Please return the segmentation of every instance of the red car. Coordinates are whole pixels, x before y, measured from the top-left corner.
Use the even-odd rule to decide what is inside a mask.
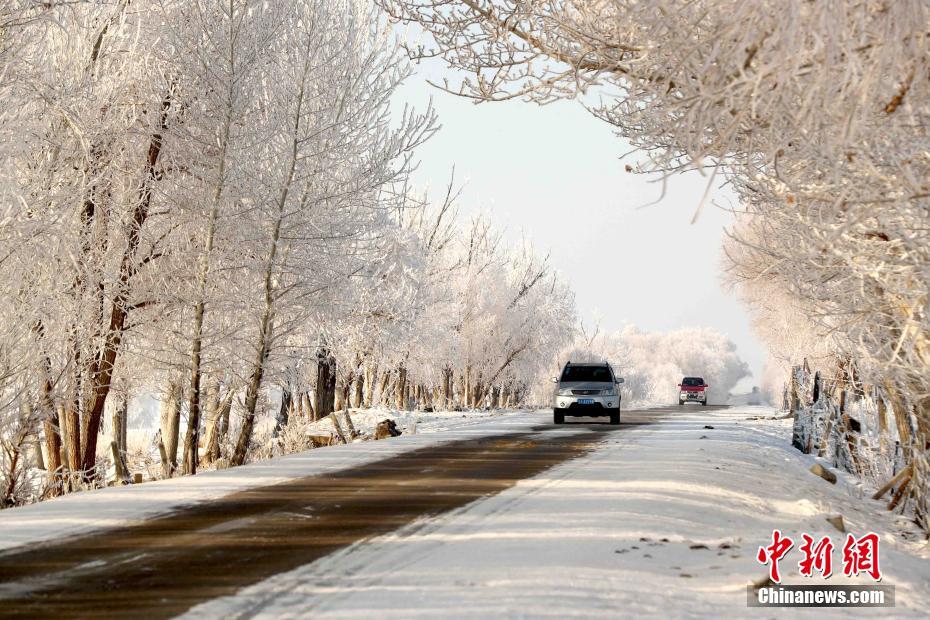
[[[684,377],[681,383],[678,384],[679,390],[679,404],[680,406],[687,402],[698,402],[705,407],[707,403],[707,391],[708,386],[702,377]]]

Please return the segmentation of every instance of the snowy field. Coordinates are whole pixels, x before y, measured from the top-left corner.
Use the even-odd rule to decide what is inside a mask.
[[[713,412],[687,408],[658,425],[630,428],[614,434],[592,454],[563,464],[491,498],[367,543],[355,545],[316,563],[256,584],[233,596],[195,607],[187,617],[327,617],[331,618],[412,617],[601,617],[624,615],[664,617],[846,617],[850,616],[923,617],[930,602],[930,565],[926,546],[908,522],[884,511],[881,503],[861,498],[865,492],[852,477],[841,475],[835,487],[806,471],[815,460],[789,448],[789,421],[751,418],[772,415],[771,409],[746,407]],[[860,535],[871,529],[880,533],[884,583],[896,586],[897,608],[863,610],[809,610],[748,609],[745,586],[768,573],[754,558],[758,546],[769,543],[773,527],[797,538],[802,534],[841,536],[825,519],[840,513],[849,531]],[[786,583],[819,583],[798,577],[796,559],[781,563]],[[830,584],[853,583],[835,575]],[[572,432],[569,427],[548,432]]]

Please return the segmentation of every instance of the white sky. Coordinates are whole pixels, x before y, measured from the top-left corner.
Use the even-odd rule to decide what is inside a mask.
[[[642,329],[663,331],[686,327],[712,327],[729,336],[755,376],[737,386],[744,390],[760,381],[766,354],[751,331],[747,314],[737,299],[723,290],[720,275],[721,238],[731,215],[708,202],[696,225],[689,224],[708,181],[696,172],[672,178],[661,203],[643,207],[662,195],[658,177],[629,174],[623,170],[636,156],[620,162],[619,157],[630,150],[628,143],[615,135],[609,125],[595,118],[573,101],[541,107],[519,101],[478,105],[427,85],[422,71],[406,83],[398,97],[422,110],[431,98],[443,129],[419,151],[420,166],[413,179],[417,186],[429,186],[436,200],[445,187],[454,164],[457,183],[466,185],[459,202],[462,216],[483,210],[515,240],[524,234],[542,255],[550,251],[551,261],[575,289],[579,315],[588,325],[599,314],[603,330],[613,331],[630,322]],[[712,199],[723,206],[735,204],[725,189],[714,189]]]

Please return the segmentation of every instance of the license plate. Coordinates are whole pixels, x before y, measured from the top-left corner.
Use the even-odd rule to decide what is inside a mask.
[[[582,405],[589,405],[594,404],[594,399],[590,399],[582,398],[583,399],[578,399],[578,403]]]

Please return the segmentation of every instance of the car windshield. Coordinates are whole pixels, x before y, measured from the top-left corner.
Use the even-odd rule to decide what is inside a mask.
[[[682,380],[682,386],[699,387],[704,385],[704,380],[701,378],[691,377],[687,377]]]
[[[561,382],[612,382],[613,380],[608,366],[566,366],[561,377]]]

